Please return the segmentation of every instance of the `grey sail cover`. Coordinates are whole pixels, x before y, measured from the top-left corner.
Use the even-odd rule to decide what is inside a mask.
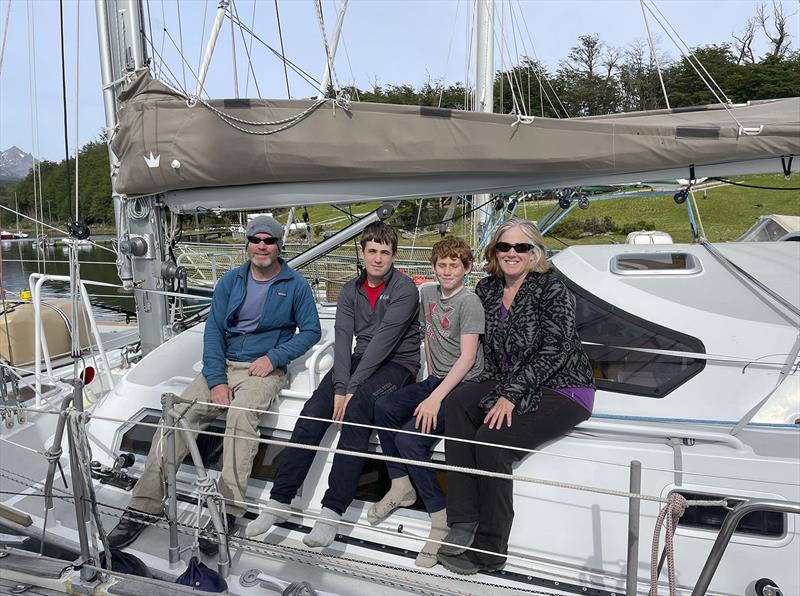
[[[535,118],[522,122],[515,116],[413,106],[304,100],[218,100],[194,103],[144,72],[120,95],[119,123],[111,147],[120,161],[116,191],[129,196],[190,189],[209,189],[193,207],[248,208],[272,204],[446,195],[456,193],[548,188],[584,184],[646,181],[667,178],[688,178],[692,164],[697,177],[780,170],[780,156],[800,155],[800,98],[758,101],[724,110],[722,106],[568,119]],[[258,184],[257,199],[240,192],[220,192],[220,187],[238,187]],[[179,209],[193,206],[186,193],[168,193]]]

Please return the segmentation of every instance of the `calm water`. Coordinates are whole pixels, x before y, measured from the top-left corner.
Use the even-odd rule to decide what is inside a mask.
[[[58,239],[56,245],[42,249],[34,245],[28,239],[21,241],[2,241],[0,245],[2,252],[2,286],[13,296],[21,290],[29,288],[28,275],[38,272],[60,275],[69,275],[68,266],[68,248]],[[124,292],[119,288],[88,286],[87,290],[95,307],[96,316],[104,320],[125,320],[125,313],[133,314],[135,310],[132,294]],[[81,263],[80,270],[82,279],[120,284],[115,267],[115,255],[111,252],[95,246],[78,246],[78,258]],[[52,281],[45,284],[44,291],[47,296],[69,296],[69,282]],[[107,238],[97,237],[92,239],[108,248],[112,247]]]

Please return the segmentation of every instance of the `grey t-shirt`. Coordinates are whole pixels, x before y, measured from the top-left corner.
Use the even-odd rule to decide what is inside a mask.
[[[277,276],[265,281],[258,281],[253,279],[251,271],[248,275],[245,299],[238,311],[236,326],[239,330],[248,333],[255,331],[262,318],[264,307],[269,289]]]
[[[421,287],[420,324],[428,343],[429,357],[432,369],[428,373],[442,379],[447,375],[461,353],[460,339],[462,334],[484,334],[485,316],[482,303],[472,290],[465,288],[449,298],[443,298],[438,284],[431,284]],[[472,380],[482,373],[484,356],[479,345],[476,355],[476,360],[471,370],[464,376],[463,380]]]

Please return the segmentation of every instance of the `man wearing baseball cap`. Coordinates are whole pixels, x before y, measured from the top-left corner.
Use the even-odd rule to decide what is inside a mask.
[[[218,417],[227,411],[226,434],[223,440],[222,467],[219,490],[225,500],[228,530],[245,511],[243,502],[258,443],[252,440],[260,438],[258,427],[259,410],[266,410],[282,388],[288,363],[304,354],[319,340],[321,333],[317,310],[308,282],[281,259],[283,228],[273,216],[258,216],[249,222],[246,230],[248,261],[223,275],[216,285],[204,334],[202,371],[183,393],[182,398],[193,404],[180,403],[176,408],[192,428],[205,429]],[[108,535],[109,547],[122,548],[132,543],[151,521],[163,515],[163,449],[158,439],[152,445],[143,472],[133,491],[133,496],[120,522]],[[176,462],[182,462],[189,450],[180,433],[176,433]],[[217,554],[218,544],[204,537],[200,541],[200,549],[207,554]]]

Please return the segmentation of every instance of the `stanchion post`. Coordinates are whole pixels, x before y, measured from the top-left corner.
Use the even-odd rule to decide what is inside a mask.
[[[177,499],[176,476],[177,471],[176,452],[176,433],[174,429],[176,422],[172,413],[176,397],[174,393],[163,393],[162,398],[162,408],[164,421],[167,426],[172,428],[165,429],[166,449],[166,474],[167,496],[167,515],[169,527],[169,538],[168,559],[171,568],[175,568],[180,561],[180,549],[178,541],[177,514]]]
[[[638,584],[639,541],[640,519],[640,511],[641,499],[631,496],[629,500],[626,580],[626,596],[636,596]],[[642,466],[640,461],[633,459],[630,463],[630,470],[629,493],[637,495],[641,493],[641,474]]]

